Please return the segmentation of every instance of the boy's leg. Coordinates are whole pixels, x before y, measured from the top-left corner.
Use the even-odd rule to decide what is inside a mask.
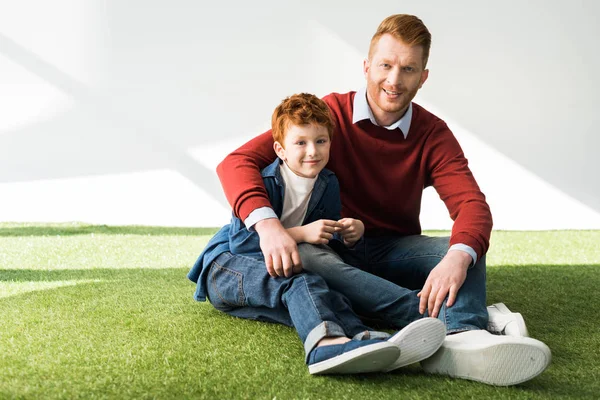
[[[356,313],[368,319],[377,321],[399,330],[412,322],[423,317],[418,311],[419,304],[418,291],[407,289],[394,283],[356,267],[345,263],[340,256],[329,247],[324,245],[315,245],[304,243],[298,246],[300,255],[304,269],[315,273],[322,277],[330,288],[341,293],[349,299]]]
[[[388,367],[388,371],[403,367],[430,357],[441,346],[446,334],[446,327],[439,319],[425,318],[418,313],[418,298],[415,291],[408,290],[393,283],[352,266],[345,264],[337,254],[329,247],[307,244],[300,244],[299,250],[304,269],[315,272],[323,277],[328,286],[341,292],[351,300],[353,308],[360,314],[366,315],[385,324],[401,330],[389,340],[400,348],[401,353],[396,362]]]
[[[208,276],[208,297],[215,308],[234,316],[251,319],[280,323],[295,327],[297,332],[304,344],[307,363],[311,353],[322,339],[328,337],[345,337],[369,330],[353,312],[347,300],[337,292],[331,291],[320,277],[314,274],[306,273],[295,275],[289,278],[281,277],[274,278],[268,275],[263,260],[223,253],[214,261]],[[335,373],[366,372],[383,369],[398,357],[398,350],[393,344],[381,341],[379,344],[367,340],[363,343],[345,346],[351,356],[321,350],[321,359],[332,353],[333,357],[340,356],[344,364]],[[320,365],[328,368],[332,366],[325,358]],[[320,358],[312,356],[311,362],[319,362]],[[317,373],[329,372],[320,368]],[[368,348],[366,344],[378,344]],[[359,365],[351,364],[356,361],[360,361]]]

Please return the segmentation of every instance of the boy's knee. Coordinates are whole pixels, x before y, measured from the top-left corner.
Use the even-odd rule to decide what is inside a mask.
[[[306,243],[302,243],[298,248],[304,270],[309,271],[318,272],[321,268],[330,267],[333,265],[343,262],[339,256],[332,250],[328,247],[323,245],[314,245]]]

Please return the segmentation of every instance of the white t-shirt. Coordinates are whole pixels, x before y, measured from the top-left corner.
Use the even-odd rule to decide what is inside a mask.
[[[306,214],[311,194],[318,176],[314,178],[307,178],[296,175],[287,165],[284,161],[280,165],[280,172],[285,184],[284,198],[282,215],[280,220],[284,228],[288,229],[297,226],[301,226]]]

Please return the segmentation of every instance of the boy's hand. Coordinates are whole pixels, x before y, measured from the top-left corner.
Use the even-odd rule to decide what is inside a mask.
[[[317,244],[326,244],[332,239],[335,232],[340,230],[340,226],[339,223],[333,220],[329,220],[321,219],[308,224],[301,227],[303,231],[303,241],[308,243]]]
[[[340,234],[343,236],[344,242],[347,246],[351,246],[355,244],[363,235],[365,230],[364,225],[361,220],[350,218],[344,218],[337,221],[341,226]]]

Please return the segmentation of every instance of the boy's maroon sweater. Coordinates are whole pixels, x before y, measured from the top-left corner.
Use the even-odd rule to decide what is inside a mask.
[[[352,123],[354,92],[343,94],[333,93],[323,98],[332,111],[336,126],[332,141],[330,159],[327,167],[337,175],[341,187],[342,216],[360,219],[365,224],[365,236],[401,236],[421,234],[419,217],[423,188],[433,185],[454,220],[450,244],[462,243],[472,247],[480,259],[488,250],[492,224],[492,216],[488,205],[473,176],[460,146],[445,122],[413,102],[413,114],[409,132],[406,139],[399,130],[390,130],[374,125],[368,120]],[[269,130],[228,155],[216,168],[227,198],[239,218],[244,220],[254,209],[271,206],[263,185],[260,171],[274,160],[273,139]]]

